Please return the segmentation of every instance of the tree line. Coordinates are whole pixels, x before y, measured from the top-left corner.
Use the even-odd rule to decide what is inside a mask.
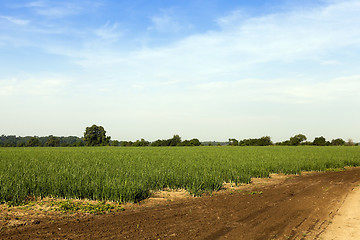
[[[66,147],[85,146],[85,143],[82,138],[81,138],[74,136],[69,136],[65,137],[63,136],[59,137],[51,136],[53,135],[41,137],[35,136],[28,136],[24,137],[12,135],[1,135],[0,138],[0,147]]]
[[[311,142],[312,141],[307,141],[307,137],[302,134],[298,134],[285,141],[273,143],[270,137],[266,136],[259,138],[250,139],[246,139],[238,141],[238,140],[234,138],[230,138],[229,141],[229,145],[236,146],[268,146],[272,145],[289,146],[297,146],[301,145],[318,146],[349,146],[360,145],[357,143],[355,143],[350,139],[346,141],[340,138],[334,139],[330,140],[332,141],[327,141],[324,136],[317,137]]]
[[[201,142],[195,138],[190,140],[186,140],[182,141],[180,135],[175,135],[169,139],[159,139],[153,142],[150,142],[143,139],[134,141],[136,142],[129,141],[125,141],[111,140],[111,136],[106,136],[106,131],[102,126],[98,126],[94,124],[90,127],[86,127],[83,138],[80,138],[75,136],[63,137],[57,137],[52,135],[44,137],[31,136],[23,137],[18,137],[14,135],[0,135],[0,147],[70,147],[93,146],[115,146],[130,147],[161,146],[200,146]]]
[[[101,126],[94,125],[90,127],[86,127],[83,138],[80,138],[75,136],[61,137],[57,137],[52,135],[45,137],[29,136],[23,137],[12,135],[0,135],[0,147],[70,147],[93,146],[110,146],[133,147],[143,147],[150,146],[154,147],[161,146],[189,146],[214,145],[215,142],[201,142],[196,138],[182,141],[180,135],[173,135],[173,137],[168,139],[159,139],[153,142],[149,142],[144,139],[137,140],[133,142],[131,141],[125,141],[111,140],[111,136],[106,136],[106,130]],[[317,137],[312,141],[307,141],[307,137],[302,134],[298,134],[282,142],[273,143],[268,135],[260,138],[252,138],[240,140],[233,138],[229,138],[229,141],[224,143],[218,143],[215,145],[247,146],[269,146],[273,145],[292,146],[304,145],[323,146],[343,146],[345,145],[350,146],[359,145],[357,142],[356,144],[350,139],[346,141],[340,138],[334,139],[327,141],[323,136]]]

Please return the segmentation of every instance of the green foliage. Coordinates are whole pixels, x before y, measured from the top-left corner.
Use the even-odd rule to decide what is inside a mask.
[[[102,126],[98,126],[94,124],[90,127],[86,127],[86,129],[84,135],[84,140],[86,144],[86,146],[105,146],[109,145],[110,139],[110,137],[106,137],[106,132]]]
[[[120,202],[136,202],[149,197],[152,191],[165,188],[177,189],[183,188],[195,195],[218,190],[222,187],[223,182],[240,183],[249,183],[252,177],[269,177],[270,173],[283,173],[288,174],[311,170],[322,171],[349,166],[360,166],[360,147],[317,147],[299,146],[297,147],[188,147],[128,148],[99,147],[77,148],[0,148],[0,202],[7,202],[20,203],[30,196],[41,197],[51,196],[56,198],[77,199],[108,200]]]
[[[313,145],[318,146],[323,146],[327,145],[326,139],[322,136],[320,137],[316,137],[313,142]]]
[[[120,144],[120,146],[125,147],[129,147],[133,145],[133,142],[131,141],[122,141]]]
[[[119,146],[120,144],[121,143],[117,140],[115,140],[111,142],[111,146]]]
[[[56,137],[52,136],[50,136],[47,141],[46,140],[45,146],[50,147],[56,147],[60,146],[60,139]]]
[[[24,147],[41,146],[56,147],[60,146],[64,147],[71,146],[83,146],[84,142],[80,138],[75,136],[61,137],[56,137],[51,135],[46,137],[33,137],[29,136],[23,137],[17,137],[13,135],[6,136],[1,134],[0,139],[0,147]],[[34,140],[34,138],[36,138],[39,140]]]
[[[153,142],[152,142],[150,146],[156,147],[163,146],[167,146],[167,141],[165,140],[161,140],[159,139],[157,140]]]
[[[138,140],[133,143],[132,146],[141,147],[149,146],[150,144],[151,143],[143,139],[139,140]]]
[[[89,203],[79,202],[68,200],[61,200],[59,201],[55,201],[51,203],[51,206],[56,207],[55,210],[69,213],[80,212],[94,214],[102,214],[114,211],[123,211],[125,210],[121,206],[117,206],[113,204],[108,204],[104,201],[103,201],[96,203]]]
[[[345,145],[346,142],[342,139],[340,138],[336,138],[338,139],[334,139],[331,141],[331,145],[337,146],[341,146]]]
[[[197,139],[196,138],[189,140],[185,140],[178,144],[178,146],[200,146],[201,144],[201,142]]]
[[[165,140],[160,140],[160,139],[155,141],[150,144],[150,146],[181,146],[182,140],[181,142],[181,137],[178,135],[174,135],[173,138]]]
[[[173,138],[169,139],[168,141],[168,143],[169,141],[168,146],[176,146],[180,144],[181,144],[181,137],[178,135],[174,135]]]
[[[241,146],[268,146],[273,145],[273,144],[270,137],[268,136],[264,136],[260,138],[250,139],[245,139],[240,141],[239,144]]]
[[[234,146],[238,146],[239,144],[238,140],[234,138],[230,138],[229,141],[229,145]]]
[[[41,146],[41,143],[38,137],[31,137],[26,144],[27,147],[37,147]]]
[[[305,135],[301,134],[298,134],[292,137],[288,140],[281,142],[275,144],[277,145],[288,146],[292,146],[307,145],[311,145],[311,143],[307,142],[306,143],[307,137]]]
[[[78,141],[73,143],[71,146],[76,147],[80,147],[85,146],[85,144],[82,140],[78,140]]]
[[[299,134],[295,135],[296,136],[290,138],[290,140],[289,144],[293,146],[295,146],[299,145],[303,142],[307,140],[307,137],[305,135],[301,134]]]
[[[18,142],[17,143],[17,147],[25,147],[26,145],[26,143],[21,141],[20,141]]]

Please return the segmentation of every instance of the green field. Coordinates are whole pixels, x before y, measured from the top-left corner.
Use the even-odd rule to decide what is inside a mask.
[[[254,177],[268,177],[270,173],[299,173],[310,170],[321,171],[331,168],[341,168],[345,166],[360,166],[360,147],[323,147],[305,146],[289,147],[271,146],[269,147],[153,147],[135,148],[107,147],[59,148],[0,148],[0,201],[18,203],[30,196],[43,197],[53,196],[52,197],[117,201],[122,202],[135,202],[150,196],[152,190],[167,188],[183,188],[195,195],[208,191],[219,190],[224,182],[247,183]]]

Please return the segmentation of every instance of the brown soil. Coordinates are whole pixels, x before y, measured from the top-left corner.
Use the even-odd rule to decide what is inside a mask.
[[[47,212],[20,213],[14,210],[6,212],[7,217],[3,217],[4,209],[2,211],[0,239],[324,239],[322,234],[332,221],[349,193],[360,184],[360,168],[350,168],[345,171],[341,171],[321,173],[310,173],[287,177],[276,175],[269,179],[256,179],[253,184],[237,187],[228,186],[225,190],[215,193],[211,196],[206,196],[194,198],[181,191],[167,191],[154,194],[154,197],[139,204],[125,205],[125,211],[101,215],[79,214],[63,214]]]

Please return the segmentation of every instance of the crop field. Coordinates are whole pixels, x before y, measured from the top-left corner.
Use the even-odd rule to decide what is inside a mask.
[[[360,166],[360,147],[320,147],[306,146],[288,147],[272,146],[270,147],[146,147],[142,148],[100,147],[65,148],[0,148],[0,202],[20,203],[29,197],[49,197],[101,200],[108,200],[120,202],[136,202],[149,197],[152,191],[167,188],[176,189],[180,188],[185,189],[194,195],[219,190],[224,182],[241,183],[249,183],[252,177],[267,177],[272,173],[298,174],[302,171],[323,171],[330,168],[342,168],[346,166]]]

